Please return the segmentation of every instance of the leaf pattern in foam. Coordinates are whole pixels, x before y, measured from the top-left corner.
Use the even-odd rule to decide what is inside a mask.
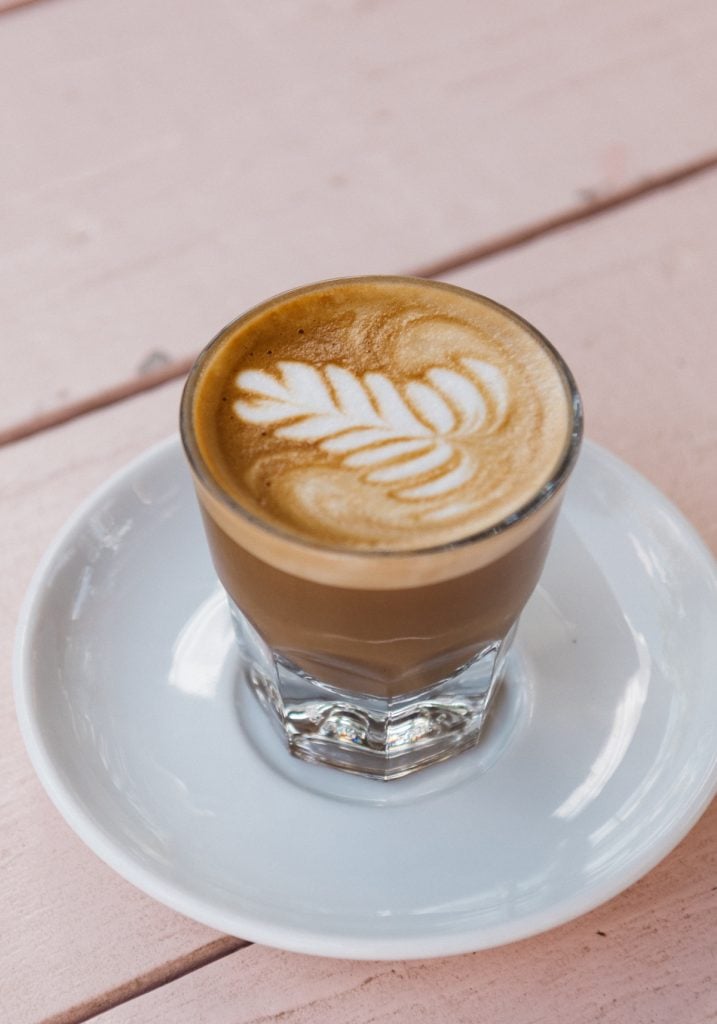
[[[502,372],[489,364],[468,357],[459,360],[465,372],[432,366],[421,379],[408,381],[400,388],[384,374],[372,371],[360,376],[334,363],[318,367],[295,361],[278,361],[275,374],[262,370],[240,371],[235,382],[243,396],[232,405],[236,415],[247,423],[271,425],[276,435],[288,440],[317,442],[323,451],[341,457],[342,464],[359,470],[368,484],[391,486],[394,496],[414,500],[434,499],[461,486],[473,473],[465,452],[456,448],[457,439],[479,429],[494,427],[506,414],[508,403],[507,387]]]

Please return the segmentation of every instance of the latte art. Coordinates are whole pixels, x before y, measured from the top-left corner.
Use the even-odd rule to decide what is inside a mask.
[[[230,327],[197,386],[197,436],[216,479],[254,518],[319,543],[348,548],[399,550],[434,546],[477,533],[519,510],[551,476],[565,448],[569,415],[565,383],[546,346],[522,322],[488,300],[439,285],[391,279],[358,279],[296,292],[268,304]]]
[[[361,481],[381,487],[398,500],[423,504],[423,514],[430,516],[433,505],[451,492],[454,501],[462,488],[475,474],[475,459],[460,442],[473,433],[498,429],[508,409],[507,385],[501,372],[491,365],[469,357],[460,358],[461,372],[441,367],[429,367],[423,380],[412,380],[398,387],[384,374],[369,372],[361,377],[335,363],[320,367],[293,361],[278,361],[275,372],[248,370],[239,373],[235,384],[246,396],[234,402],[234,413],[244,422],[272,427],[275,436],[297,442],[297,458],[314,467],[317,463],[317,450],[339,457],[340,465],[355,471]],[[440,519],[450,518],[451,505],[441,505]]]

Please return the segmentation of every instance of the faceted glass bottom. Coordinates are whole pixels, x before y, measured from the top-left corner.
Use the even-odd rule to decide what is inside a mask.
[[[229,599],[236,637],[249,682],[259,700],[279,728],[291,754],[310,762],[320,763],[360,775],[385,780],[398,778],[449,758],[477,744],[502,678],[505,664],[517,623],[504,639],[485,644],[472,660],[448,677],[420,691],[389,698],[348,692],[318,681],[281,656],[272,653],[233,602]]]

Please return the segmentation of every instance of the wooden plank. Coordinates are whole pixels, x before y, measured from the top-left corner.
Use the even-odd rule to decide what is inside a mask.
[[[402,270],[450,259],[452,254],[585,209],[682,165],[699,166],[712,144],[717,78],[712,72],[717,9],[709,0],[631,0],[630,4],[513,0],[477,8],[470,0],[369,2],[225,3],[220,0],[65,0],[19,9],[0,26],[0,88],[13,100],[0,107],[0,134],[8,144],[0,168],[0,301],[3,311],[4,368],[0,395],[0,430],[80,400],[195,352],[220,325],[259,298],[306,280],[357,272]]]
[[[254,945],[161,989],[102,1014],[92,1024],[140,1024],[157,1020],[191,1024],[356,1024],[368,1021],[377,1024],[413,1021],[417,1024],[473,1024],[478,1020],[499,1024],[537,1024],[599,1020],[603,1024],[623,1024],[627,1021],[655,1024],[703,1024],[714,1019],[715,1003],[713,960],[717,898],[714,881],[717,810],[716,806],[669,859],[621,897],[576,921],[531,940],[463,957],[402,963],[337,961],[286,954]]]
[[[717,436],[714,401],[715,354],[709,327],[717,318],[717,296],[710,271],[717,260],[717,240],[703,211],[716,208],[717,175],[651,198],[632,207],[453,275],[456,281],[489,292],[529,316],[555,340],[576,370],[587,400],[589,433],[655,479],[688,513],[709,542],[717,547],[717,495],[712,462]],[[6,684],[0,706],[0,770],[3,820],[12,826],[2,834],[0,933],[6,937],[0,955],[0,976],[12,981],[0,990],[0,1008],[11,1021],[78,1020],[81,1007],[98,1009],[152,984],[178,960],[184,965],[216,935],[170,913],[132,890],[90,856],[49,807],[21,749]],[[533,961],[536,990],[543,975],[561,991],[552,1020],[594,1019],[597,1004],[608,1020],[618,1020],[613,996],[628,1008],[622,1019],[701,1021],[710,989],[708,955],[717,942],[714,908],[714,867],[717,854],[717,817],[714,809],[657,872],[592,916],[527,944],[421,969],[405,990],[412,999],[431,987],[433,969],[444,993],[457,986],[450,1019],[475,1020],[479,998],[487,1019],[505,1020],[509,1011],[531,1012],[518,979]],[[179,385],[173,384],[0,451],[2,535],[13,538],[0,554],[0,642],[3,672],[7,681],[10,639],[20,597],[41,550],[75,504],[117,466],[175,427]],[[370,968],[386,988],[376,989],[361,965],[340,966],[264,951],[232,958],[219,971],[215,999],[233,1005],[237,984],[252,1013],[291,1012],[297,1021],[328,1012],[321,1002],[340,992],[363,1020],[357,986],[400,1000],[401,986],[390,979],[390,967]],[[177,989],[182,1000],[203,992],[204,969]],[[568,980],[562,989],[557,968],[576,980],[579,1001],[571,1003]],[[188,1019],[207,1020],[199,996]],[[150,999],[174,1000],[174,984]],[[677,1018],[672,1011],[680,993],[686,1012]],[[393,965],[398,980],[408,977],[401,965]],[[545,985],[540,999],[550,1000],[552,989]],[[133,1014],[142,1001],[117,1012]],[[627,1011],[635,1006],[645,1009],[636,1018]]]
[[[180,386],[175,385],[150,398],[139,399],[28,442],[4,449],[0,456],[3,501],[0,510],[3,537],[12,539],[3,545],[0,560],[0,661],[3,683],[0,694],[0,929],[3,940],[0,955],[0,1020],[22,1024],[52,1018],[72,1020],[126,997],[237,947],[235,943],[160,906],[131,887],[95,858],[77,839],[52,808],[35,777],[21,743],[15,719],[10,678],[11,645],[19,604],[33,568],[56,530],[85,495],[145,445],[173,431]]]

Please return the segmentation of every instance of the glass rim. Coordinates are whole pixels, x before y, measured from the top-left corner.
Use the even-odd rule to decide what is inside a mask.
[[[533,515],[547,503],[565,484],[576,462],[583,436],[583,405],[575,379],[566,362],[551,342],[529,322],[509,308],[482,294],[444,282],[407,275],[361,275],[324,280],[284,291],[252,307],[224,326],[198,354],[184,384],[180,406],[180,434],[186,457],[195,476],[212,497],[234,514],[261,531],[300,548],[320,554],[354,558],[359,560],[426,557],[473,546],[504,533]],[[375,548],[365,549],[319,543],[268,522],[253,513],[224,490],[213,477],[203,458],[196,439],[193,423],[193,401],[196,388],[204,368],[216,348],[243,323],[284,300],[336,285],[370,283],[412,283],[426,287],[450,291],[492,307],[523,327],[546,351],[557,368],[565,388],[571,422],[564,449],[553,473],[531,498],[495,524],[469,535],[436,545],[406,549]]]

